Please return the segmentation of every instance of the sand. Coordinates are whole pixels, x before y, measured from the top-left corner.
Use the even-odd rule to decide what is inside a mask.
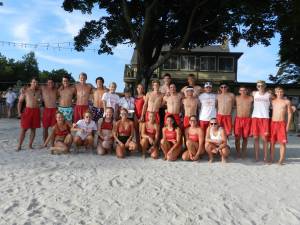
[[[99,156],[90,152],[57,156],[51,155],[47,149],[24,150],[19,152],[15,151],[18,135],[19,121],[14,119],[0,119],[0,224],[8,225],[13,224],[92,224],[120,224],[124,225],[161,224],[196,225],[223,224],[250,225],[259,224],[278,224],[287,225],[300,223],[300,138],[293,135],[289,135],[289,140],[286,165],[282,166],[276,164],[268,165],[261,162],[257,163],[253,162],[253,149],[246,160],[236,159],[234,153],[230,158],[228,164],[223,164],[218,161],[212,164],[207,163],[207,157],[199,162],[184,162],[180,160],[173,162],[166,162],[161,159],[155,160],[148,158],[144,160],[138,155],[118,160],[115,155]],[[34,146],[41,146],[41,129],[39,129]],[[23,146],[27,148],[28,136]]]

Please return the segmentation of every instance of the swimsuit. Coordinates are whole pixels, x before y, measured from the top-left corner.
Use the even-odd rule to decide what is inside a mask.
[[[65,120],[70,121],[72,121],[73,117],[73,108],[71,107],[65,107],[59,106],[58,109],[58,111],[62,113],[65,119]]]
[[[92,103],[89,103],[88,107],[89,109],[89,111],[92,115],[92,120],[95,120],[93,121],[98,122],[99,119],[103,117],[104,111],[104,109],[102,108],[98,108],[92,105]]]

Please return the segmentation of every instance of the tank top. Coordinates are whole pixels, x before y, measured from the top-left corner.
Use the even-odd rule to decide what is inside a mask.
[[[134,102],[135,110],[136,115],[139,120],[142,114],[142,111],[144,103],[144,97],[136,97]]]
[[[55,136],[65,136],[69,134],[70,132],[70,127],[67,123],[66,125],[66,128],[62,130],[61,131],[57,124],[56,123],[55,128]]]
[[[201,104],[201,107],[199,116],[199,120],[205,121],[209,121],[211,118],[215,118],[216,116],[216,104],[217,98],[216,94],[210,93],[203,93],[199,95],[199,100]]]
[[[216,134],[215,136],[212,129],[210,129],[210,139],[215,141],[219,141],[218,142],[222,140],[221,131],[222,128],[218,128],[217,136]]]
[[[257,90],[254,95],[254,107],[253,109],[252,118],[269,118],[270,102],[270,93],[266,92],[262,95],[261,96]]]
[[[165,136],[167,141],[176,141],[177,137],[177,135],[176,130],[173,130],[171,131],[166,128],[165,131]]]
[[[104,118],[101,125],[101,129],[106,130],[112,130],[113,128],[113,121],[109,122],[106,122]]]
[[[145,124],[145,130],[147,135],[153,138],[155,137],[156,131],[154,128],[151,128],[147,127],[147,124]]]
[[[192,141],[197,142],[199,141],[199,135],[197,134],[190,134],[189,132],[188,137],[188,139]]]
[[[130,126],[126,129],[122,126],[119,125],[118,129],[118,133],[119,135],[122,134],[121,136],[130,136],[131,134],[131,130]]]

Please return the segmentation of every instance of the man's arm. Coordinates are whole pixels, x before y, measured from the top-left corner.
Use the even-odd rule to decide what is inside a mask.
[[[288,118],[287,122],[286,131],[288,132],[292,118],[292,113],[293,115],[292,110],[291,103],[288,99],[287,101],[287,108]]]

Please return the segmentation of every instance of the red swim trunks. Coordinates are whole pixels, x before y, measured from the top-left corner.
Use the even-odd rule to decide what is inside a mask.
[[[40,109],[38,108],[30,108],[26,107],[24,111],[21,115],[21,128],[26,129],[33,128],[40,128],[40,121],[41,123],[40,116]]]
[[[185,129],[189,127],[190,126],[189,121],[189,116],[185,116],[183,122],[183,128]]]
[[[42,124],[44,128],[48,128],[54,126],[56,122],[56,116],[57,108],[44,108],[43,114],[42,117]]]
[[[178,126],[181,127],[180,117],[179,114],[174,114],[167,112],[166,113],[164,119],[164,125],[166,125],[166,122],[167,116],[172,115],[173,115],[174,118]]]
[[[74,120],[73,122],[75,123],[81,119],[85,118],[84,117],[84,113],[88,111],[89,107],[88,109],[88,105],[76,105],[74,108]]]
[[[155,120],[158,125],[160,124],[160,121],[159,112],[155,112]],[[145,117],[146,122],[150,121],[149,120],[149,113],[151,113],[147,111]]]
[[[199,126],[201,127],[204,132],[205,136],[206,135],[206,131],[209,125],[209,121],[205,121],[201,120],[199,122]]]
[[[235,137],[241,138],[240,137],[244,138],[248,138],[250,136],[251,132],[251,118],[249,117],[235,117],[234,128],[234,133]]]
[[[232,131],[232,119],[231,115],[223,115],[217,114],[217,120],[219,125],[223,127],[227,136],[231,135]]]
[[[251,134],[255,137],[263,136],[266,137],[270,135],[270,119],[268,118],[252,118],[251,125]]]
[[[273,143],[278,143],[283,144],[287,143],[287,138],[286,125],[285,121],[271,121],[271,127],[270,142]]]

